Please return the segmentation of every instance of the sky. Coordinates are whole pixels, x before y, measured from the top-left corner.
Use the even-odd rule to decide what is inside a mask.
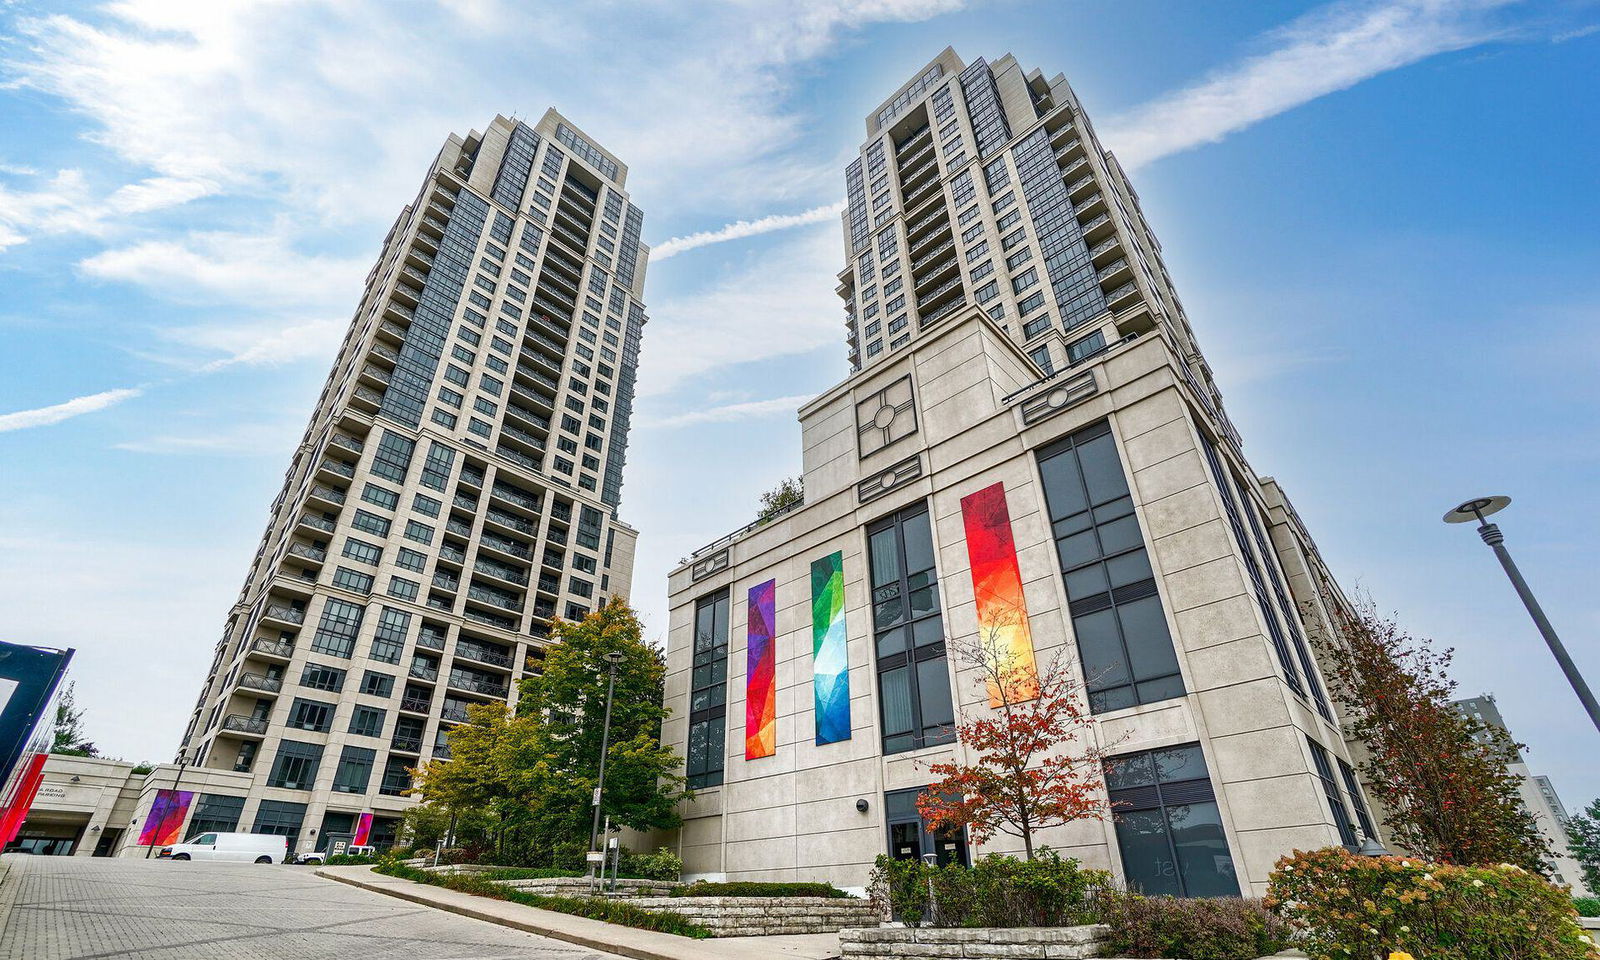
[[[665,573],[696,548],[753,519],[759,493],[800,470],[797,406],[847,373],[842,307],[832,291],[844,251],[836,212],[867,113],[948,44],[967,60],[1013,53],[1027,67],[1065,74],[1132,178],[1255,469],[1280,479],[1346,589],[1363,591],[1413,633],[1454,648],[1462,696],[1492,691],[1535,771],[1550,774],[1570,809],[1600,796],[1599,740],[1488,551],[1469,528],[1441,524],[1443,511],[1469,496],[1507,493],[1506,540],[1579,663],[1599,685],[1600,372],[1600,4],[1592,0],[1365,0],[1174,3],[1169,0],[748,0],[537,4],[491,0],[0,3],[0,630],[0,640],[78,649],[73,671],[88,733],[107,753],[131,759],[171,758],[300,436],[385,233],[447,135],[483,128],[496,113],[535,119],[553,104],[626,162],[653,255],[644,295],[649,309],[621,515],[642,531],[633,595],[653,639],[665,636]]]

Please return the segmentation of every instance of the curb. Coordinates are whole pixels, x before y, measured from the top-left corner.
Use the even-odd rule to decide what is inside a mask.
[[[402,880],[406,887],[366,882],[359,876],[337,875],[318,868],[314,875],[362,889],[463,916],[552,938],[635,960],[689,960],[706,955],[702,950],[686,949],[682,952],[666,952],[629,944],[620,943],[600,937],[537,922],[539,915],[550,912],[505,901],[490,900],[486,902],[514,906],[527,913],[530,919],[518,919],[429,896],[422,891],[433,889],[427,885]],[[553,913],[565,920],[574,920],[610,926],[603,922]],[[686,947],[703,945],[706,941],[686,940]],[[654,931],[632,931],[647,934]],[[668,934],[655,934],[659,936],[673,936]],[[457,894],[468,897],[472,894]]]

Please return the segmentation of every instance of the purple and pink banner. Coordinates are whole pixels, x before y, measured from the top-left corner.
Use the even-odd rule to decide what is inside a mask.
[[[994,484],[962,499],[961,504],[973,584],[980,642],[986,662],[991,663],[993,676],[987,684],[991,706],[1029,701],[1038,696],[1038,679],[1026,605],[1003,482]]]
[[[374,814],[370,813],[362,813],[358,816],[352,841],[352,846],[368,845]]]
[[[181,841],[181,833],[194,793],[190,791],[159,789],[137,841],[138,845],[170,845]]]
[[[749,588],[747,623],[746,760],[774,756],[776,747],[775,618],[775,579]]]

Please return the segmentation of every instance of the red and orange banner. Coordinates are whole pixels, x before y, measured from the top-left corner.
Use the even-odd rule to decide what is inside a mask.
[[[1032,700],[1039,694],[1036,666],[1023,589],[1003,483],[996,483],[963,498],[961,502],[974,593],[980,643],[985,660],[993,667],[987,684],[991,707]]]

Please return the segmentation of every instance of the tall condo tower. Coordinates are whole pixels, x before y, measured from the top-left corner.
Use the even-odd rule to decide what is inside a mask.
[[[642,214],[625,193],[627,167],[552,109],[535,124],[497,116],[484,132],[448,138],[413,201],[394,222],[292,463],[184,736],[178,790],[187,792],[191,828],[285,834],[295,850],[322,849],[331,835],[380,844],[393,837],[413,766],[448,754],[444,735],[472,703],[513,699],[518,678],[538,670],[550,619],[580,617],[630,588],[636,532],[617,515],[645,307],[641,299],[648,253],[640,241]]]
[[[1063,76],[1025,70],[1010,56],[966,64],[948,48],[869,113],[860,157],[847,167],[841,274],[852,373],[800,408],[804,503],[709,543],[670,574],[666,741],[683,751],[690,788],[680,847],[690,877],[822,880],[862,888],[877,855],[957,861],[1022,846],[1002,836],[979,851],[964,832],[933,832],[916,809],[932,764],[971,757],[956,736],[955,719],[990,711],[988,692],[970,652],[995,644],[1013,663],[1068,664],[1096,721],[1094,745],[1116,758],[1104,780],[1116,817],[1050,828],[1033,837],[1153,894],[1260,894],[1279,855],[1339,843],[1354,848],[1378,830],[1313,651],[1344,599],[1282,488],[1249,467],[1132,187]]]

